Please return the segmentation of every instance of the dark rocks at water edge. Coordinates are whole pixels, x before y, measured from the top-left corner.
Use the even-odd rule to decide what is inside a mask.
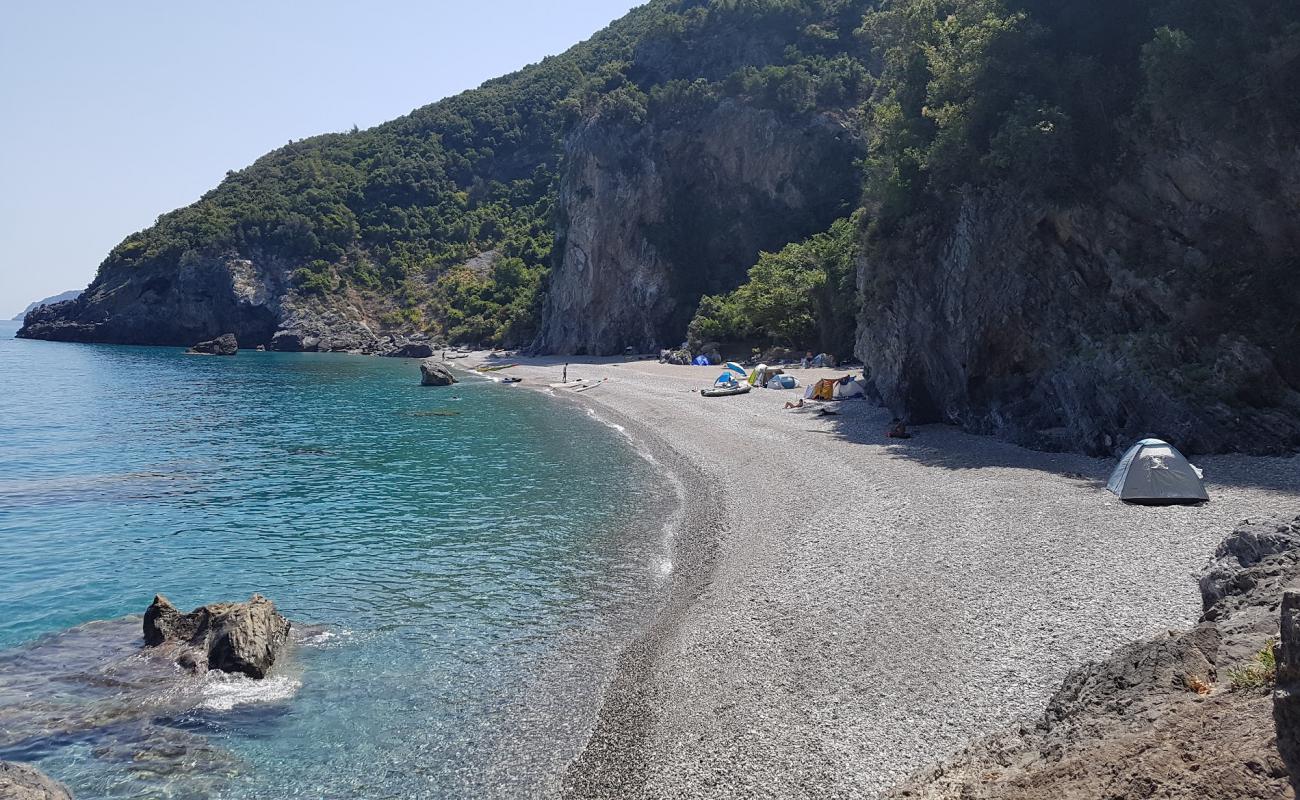
[[[229,356],[237,355],[239,348],[237,340],[233,334],[228,333],[211,340],[200,342],[189,348],[188,352],[192,354],[203,354]]]
[[[446,386],[454,384],[457,380],[448,367],[432,357],[421,362],[420,368],[421,372],[421,385],[428,386]]]
[[[72,800],[72,795],[64,785],[50,778],[35,768],[28,765],[5,761],[0,761],[0,798],[7,800]]]
[[[948,763],[895,789],[889,797],[934,800],[1051,800],[1062,798],[1295,798],[1293,782],[1300,774],[1300,591],[1300,519],[1267,518],[1245,521],[1220,545],[1200,581],[1204,612],[1195,627],[1125,646],[1104,659],[1077,667],[1068,675],[1039,720],[976,743]]]
[[[215,670],[242,674],[255,678],[264,678],[289,639],[290,622],[277,612],[272,601],[255,594],[248,602],[203,605],[189,613],[182,613],[162,595],[156,596],[144,616],[143,631],[146,646],[174,648],[176,664],[196,672]]]

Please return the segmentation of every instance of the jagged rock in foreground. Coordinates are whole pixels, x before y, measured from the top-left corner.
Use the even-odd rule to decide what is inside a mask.
[[[428,386],[446,386],[454,384],[457,380],[448,367],[434,358],[427,358],[420,364],[421,376],[421,385]]]
[[[290,622],[277,612],[272,601],[256,594],[249,601],[238,603],[219,603],[202,606],[187,614],[181,612],[162,595],[157,595],[145,613],[143,625],[145,644],[150,647],[166,646],[176,648],[175,660],[180,665],[197,673],[211,669],[240,673],[255,678],[263,678],[288,640]]]
[[[895,789],[889,797],[919,800],[1061,800],[1066,798],[1120,800],[1154,797],[1227,800],[1295,798],[1292,775],[1300,775],[1300,767],[1287,743],[1295,741],[1297,715],[1287,715],[1289,694],[1282,688],[1271,698],[1273,647],[1279,630],[1278,614],[1285,588],[1300,583],[1300,518],[1290,520],[1247,521],[1220,546],[1202,581],[1204,612],[1198,626],[1124,647],[1105,660],[1077,667],[1067,677],[1038,723],[981,741],[946,764]]]
[[[192,346],[187,352],[193,354],[204,354],[228,356],[237,355],[239,348],[236,336],[228,333],[211,340],[200,342]]]
[[[12,762],[0,761],[0,798],[7,800],[72,800],[72,795],[64,785],[52,779],[33,767]]]

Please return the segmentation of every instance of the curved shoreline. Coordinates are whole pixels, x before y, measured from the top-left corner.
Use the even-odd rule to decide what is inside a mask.
[[[571,797],[873,797],[983,736],[1037,715],[1071,666],[1131,641],[1191,623],[1200,611],[1185,582],[1241,517],[1294,507],[1300,500],[1300,459],[1224,456],[1202,459],[1214,501],[1200,508],[1125,507],[1103,490],[1110,462],[1080,455],[1036,452],[941,426],[925,426],[906,444],[884,439],[889,414],[860,401],[837,404],[837,417],[781,410],[792,393],[758,392],[735,398],[700,400],[704,371],[649,362],[571,358],[567,373],[609,382],[566,401],[595,407],[671,460],[687,491],[673,590],[646,630],[620,654],[589,739],[564,776],[561,794]],[[523,358],[513,372],[535,388],[559,379],[564,359]]]
[[[669,534],[668,551],[672,566],[671,577],[642,628],[617,654],[612,675],[595,702],[596,713],[590,732],[564,770],[559,785],[560,797],[599,798],[624,798],[641,794],[647,779],[647,740],[655,714],[655,686],[652,677],[666,640],[673,635],[688,609],[706,586],[713,569],[720,538],[726,531],[727,521],[720,511],[721,490],[716,479],[709,476],[702,466],[684,456],[650,426],[609,405],[602,403],[598,413],[590,396],[561,393],[536,384],[522,385],[562,403],[586,410],[599,423],[618,427],[633,448],[648,451],[656,466],[681,488],[679,513]]]
[[[590,798],[602,797],[623,798],[641,793],[648,778],[646,741],[655,715],[656,704],[654,674],[666,640],[674,634],[691,605],[707,585],[713,569],[720,539],[726,531],[718,482],[656,434],[653,429],[605,405],[600,415],[617,417],[617,423],[632,432],[683,488],[681,516],[671,539],[672,576],[662,601],[658,604],[647,626],[618,656],[614,674],[598,703],[597,718],[587,741],[565,771],[560,796]]]

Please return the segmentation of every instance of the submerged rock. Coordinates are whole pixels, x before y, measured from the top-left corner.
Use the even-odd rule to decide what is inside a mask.
[[[157,595],[145,614],[143,628],[145,643],[148,647],[171,646],[177,648],[176,663],[198,673],[211,669],[239,673],[256,678],[264,677],[288,640],[290,622],[277,612],[272,601],[256,594],[248,602],[208,604],[187,614],[181,612],[162,595]]]
[[[72,795],[64,785],[50,778],[40,771],[28,765],[5,761],[0,761],[0,798],[7,800],[72,800]]]
[[[427,358],[420,364],[421,376],[421,385],[428,386],[445,386],[455,384],[457,380],[448,367],[437,360],[432,358]]]
[[[200,342],[189,348],[188,352],[194,354],[205,354],[231,356],[236,355],[239,349],[237,339],[233,334],[228,333],[211,340]]]

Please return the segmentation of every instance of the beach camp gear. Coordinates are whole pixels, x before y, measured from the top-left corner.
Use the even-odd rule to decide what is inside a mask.
[[[715,380],[714,385],[715,387],[723,385],[733,385],[739,382],[735,373],[729,371],[721,373]]]
[[[735,362],[729,361],[724,365],[725,369],[738,374],[743,378],[747,377],[747,371],[740,365]]]
[[[774,377],[784,374],[784,370],[776,367],[771,367],[765,364],[760,364],[751,372],[748,380],[751,385],[759,387],[766,387]]]
[[[700,390],[703,397],[719,397],[743,394],[749,392],[752,388],[746,383],[735,383],[729,385],[717,386],[713,388]]]
[[[846,376],[835,382],[833,389],[833,395],[834,399],[846,399],[864,395],[865,391],[863,384],[851,378],[851,376]]]
[[[766,387],[770,389],[793,389],[798,387],[798,380],[793,376],[784,374],[780,374],[773,377],[767,382]]]
[[[1146,504],[1170,504],[1203,502],[1209,499],[1204,486],[1200,470],[1193,465],[1174,447],[1163,440],[1150,438],[1139,441],[1127,451],[1109,479],[1107,488],[1126,502]]]
[[[697,355],[693,360],[692,364],[695,366],[709,366],[709,360],[707,356],[701,355]]]
[[[829,401],[833,399],[837,380],[826,378],[817,381],[812,388],[813,390],[810,399],[825,401]]]

